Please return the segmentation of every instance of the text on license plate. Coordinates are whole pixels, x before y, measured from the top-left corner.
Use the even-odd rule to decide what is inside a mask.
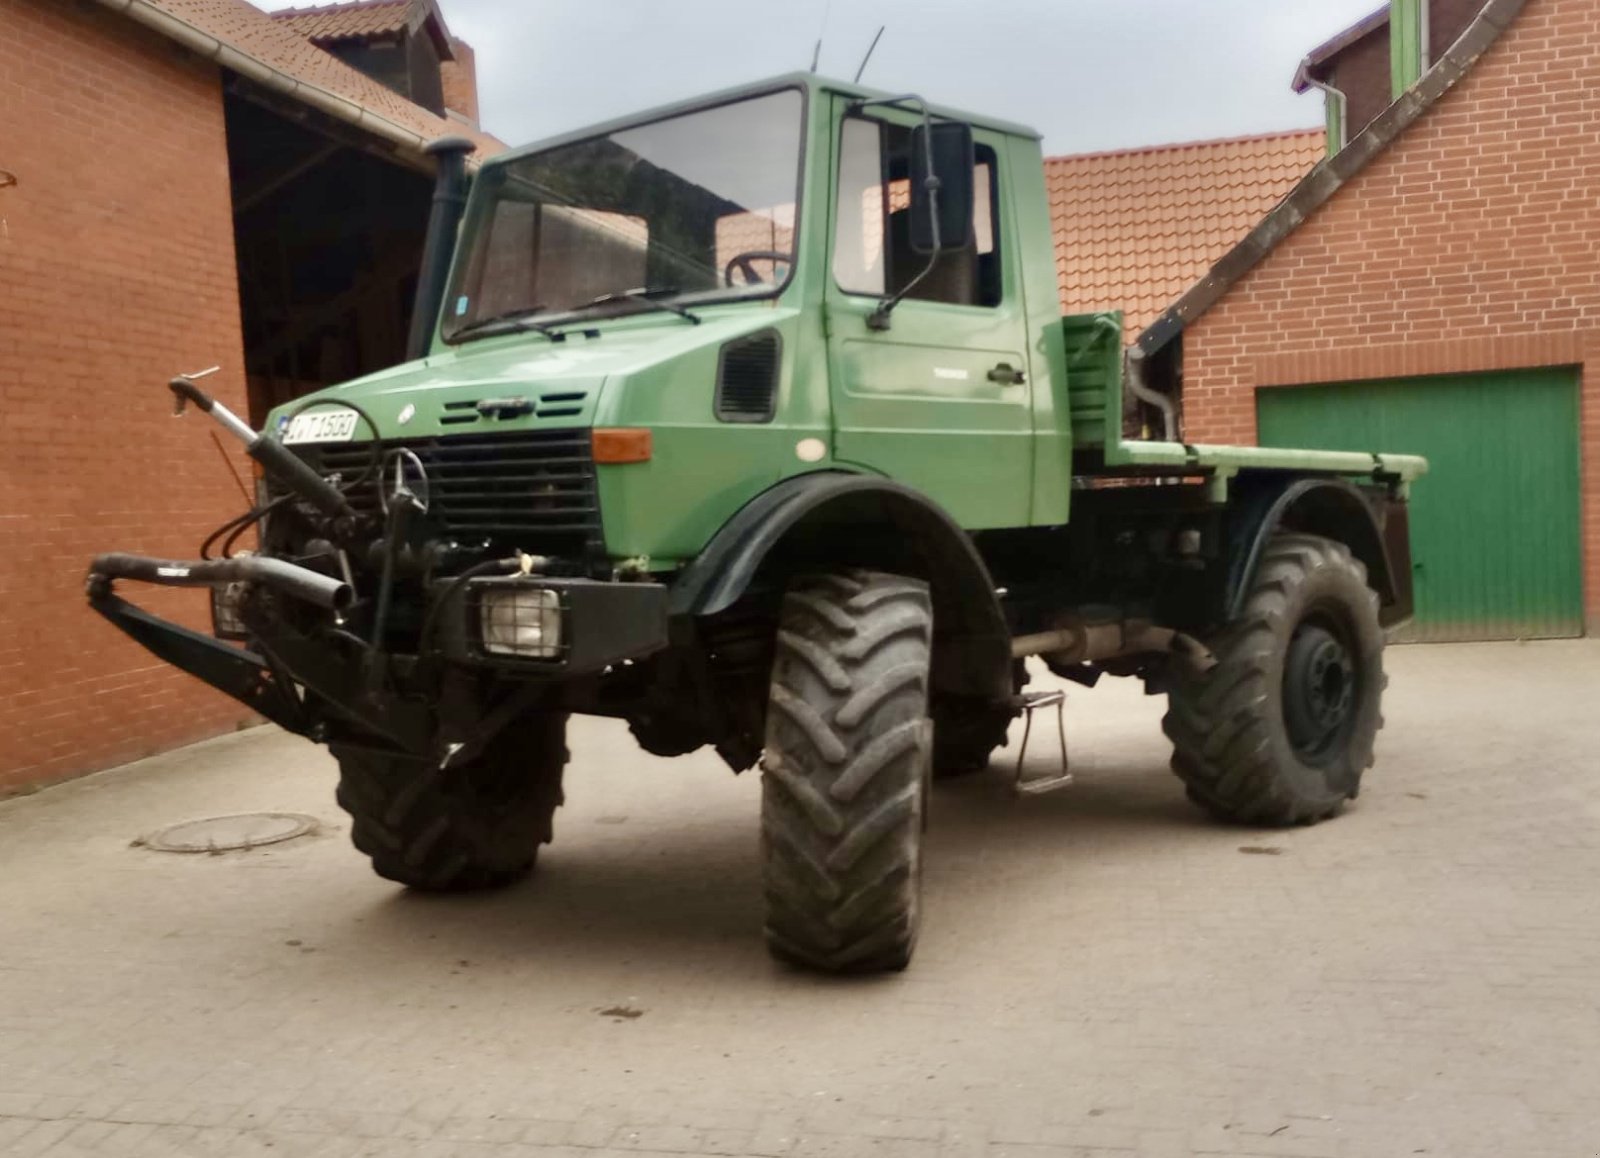
[[[354,433],[358,416],[355,411],[341,408],[314,410],[295,416],[281,440],[285,445],[350,441]]]

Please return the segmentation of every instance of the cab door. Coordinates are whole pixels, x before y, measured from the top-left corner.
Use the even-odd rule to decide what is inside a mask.
[[[835,459],[871,469],[928,494],[967,529],[1028,525],[1033,446],[1026,322],[1016,260],[1005,244],[1014,231],[1009,205],[1003,141],[998,135],[975,130],[974,242],[963,251],[944,253],[932,264],[910,246],[910,141],[918,115],[877,105],[849,116],[845,98],[836,98],[831,261],[825,298]],[[891,313],[887,330],[869,329],[868,320],[885,297],[910,284],[910,290]]]

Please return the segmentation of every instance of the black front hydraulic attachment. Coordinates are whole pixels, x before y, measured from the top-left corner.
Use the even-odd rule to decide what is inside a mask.
[[[186,562],[110,553],[92,561],[86,590],[92,608],[159,658],[209,684],[289,731],[321,739],[321,720],[307,706],[298,688],[305,686],[346,719],[401,750],[424,756],[432,752],[430,723],[424,715],[366,690],[360,664],[322,647],[282,624],[259,652],[235,647],[148,613],[113,594],[113,581],[129,579],[171,586],[216,586],[233,582],[253,582],[328,610],[344,610],[353,598],[345,583],[281,560],[253,557]]]
[[[281,443],[254,429],[196,385],[190,377],[180,376],[168,382],[175,399],[174,414],[181,415],[186,405],[192,403],[245,445],[246,451],[268,474],[330,517],[349,517],[354,513],[343,493],[304,462]]]
[[[349,585],[339,580],[278,559],[250,556],[200,561],[174,561],[121,553],[97,555],[90,566],[91,586],[95,577],[113,580],[126,578],[160,585],[188,587],[214,587],[233,582],[255,582],[326,609],[343,611],[351,605],[353,594]]]
[[[173,561],[115,552],[98,556],[92,561],[86,591],[92,608],[156,656],[211,685],[288,730],[305,735],[313,725],[291,680],[260,654],[229,645],[153,615],[113,594],[114,580],[129,579],[169,586],[208,587],[239,581],[256,582],[324,608],[342,610],[353,598],[348,584],[284,561],[250,556],[210,561]]]
[[[304,707],[291,684],[277,677],[265,660],[253,652],[237,648],[151,614],[113,594],[110,577],[91,572],[88,582],[90,607],[159,658],[213,686],[269,720],[292,732],[306,734],[312,726]]]

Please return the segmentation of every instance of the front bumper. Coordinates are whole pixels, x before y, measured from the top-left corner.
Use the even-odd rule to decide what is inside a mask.
[[[667,588],[654,583],[618,583],[528,575],[439,582],[429,591],[430,615],[438,624],[422,655],[396,655],[360,642],[340,617],[360,613],[360,603],[350,604],[348,588],[307,569],[273,560],[258,560],[240,568],[216,563],[179,562],[126,555],[103,555],[92,564],[87,587],[90,606],[161,659],[207,683],[291,731],[320,740],[351,724],[381,742],[430,759],[461,743],[463,734],[478,743],[489,713],[487,704],[443,712],[439,693],[449,670],[467,666],[491,669],[526,686],[596,674],[625,661],[644,658],[668,646]],[[153,616],[113,594],[116,579],[131,579],[165,585],[217,588],[239,582],[258,583],[282,596],[321,608],[321,627],[292,627],[281,615],[251,616],[248,651]],[[491,653],[479,628],[482,593],[518,589],[554,592],[553,612],[560,617],[559,645],[538,658]]]
[[[462,585],[439,581],[430,594],[439,626],[432,642],[443,657],[454,662],[489,666],[527,675],[588,675],[624,661],[643,658],[668,646],[668,589],[660,584],[512,576],[476,578]],[[554,614],[560,621],[554,655],[531,657],[496,654],[486,646],[481,625],[483,601],[490,592],[511,594],[519,588],[555,594]]]

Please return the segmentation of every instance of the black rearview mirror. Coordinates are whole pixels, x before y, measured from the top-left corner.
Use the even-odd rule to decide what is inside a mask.
[[[941,121],[913,128],[910,173],[910,241],[912,250],[921,255],[965,249],[972,243],[975,156],[971,126],[961,122]],[[929,188],[930,173],[937,185],[936,191]]]

